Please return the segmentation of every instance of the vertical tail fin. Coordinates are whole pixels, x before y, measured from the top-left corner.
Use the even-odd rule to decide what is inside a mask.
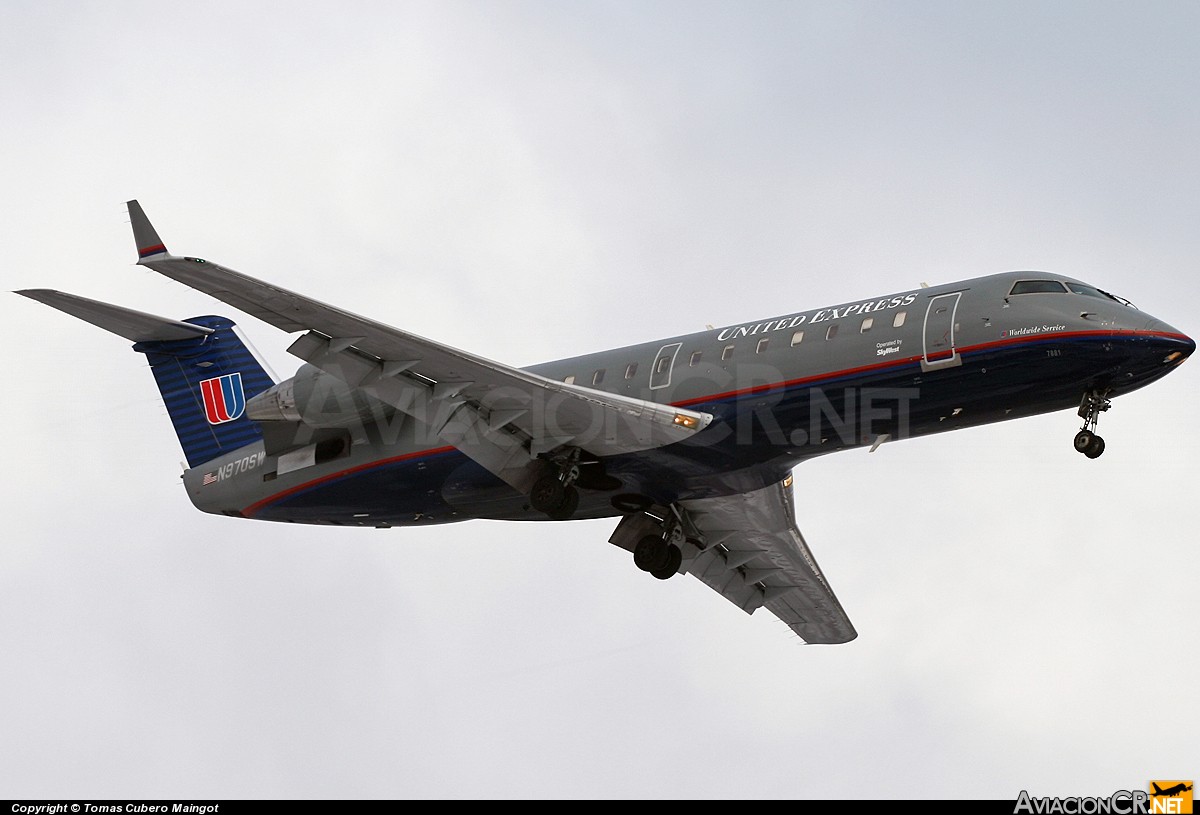
[[[53,290],[39,289],[16,292],[51,306],[134,342],[134,350],[146,355],[190,468],[263,438],[259,426],[244,416],[246,400],[276,384],[235,331],[235,324],[227,318],[212,316],[197,317],[181,322]]]
[[[146,355],[189,465],[194,466],[262,439],[260,426],[244,416],[246,400],[275,384],[235,331],[233,322],[225,317],[205,316],[188,319],[187,323],[213,329],[212,333],[190,340],[155,340],[135,343],[134,350]]]

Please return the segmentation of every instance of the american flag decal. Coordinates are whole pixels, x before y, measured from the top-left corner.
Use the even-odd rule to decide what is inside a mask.
[[[202,485],[206,486],[216,482],[218,480],[217,476],[215,472],[204,473],[202,480]]]
[[[240,371],[218,377],[201,381],[200,386],[205,412],[209,424],[214,425],[232,421],[241,416],[245,408],[245,400]]]

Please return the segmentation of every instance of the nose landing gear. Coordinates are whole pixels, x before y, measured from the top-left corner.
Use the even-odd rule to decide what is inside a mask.
[[[1095,431],[1098,423],[1099,414],[1110,409],[1111,401],[1098,391],[1094,391],[1084,394],[1077,414],[1084,419],[1084,425],[1074,438],[1074,446],[1077,451],[1092,459],[1099,457],[1104,452],[1105,442]]]

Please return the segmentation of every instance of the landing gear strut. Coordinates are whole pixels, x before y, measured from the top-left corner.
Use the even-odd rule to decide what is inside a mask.
[[[1099,414],[1109,409],[1112,401],[1105,397],[1102,392],[1095,391],[1087,393],[1083,396],[1078,412],[1079,416],[1084,419],[1084,425],[1074,438],[1074,448],[1093,460],[1098,457],[1104,452],[1105,442],[1095,431],[1098,423]]]
[[[529,495],[530,507],[546,514],[551,520],[568,520],[578,508],[580,498],[578,491],[574,485],[580,474],[579,462],[580,452],[577,448],[562,457],[552,459],[544,474],[535,481]]]

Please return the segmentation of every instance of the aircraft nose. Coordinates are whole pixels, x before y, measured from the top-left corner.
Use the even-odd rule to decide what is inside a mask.
[[[1166,350],[1165,363],[1176,363],[1181,362],[1192,354],[1196,348],[1196,344],[1194,340],[1169,324],[1153,318],[1146,327]]]

